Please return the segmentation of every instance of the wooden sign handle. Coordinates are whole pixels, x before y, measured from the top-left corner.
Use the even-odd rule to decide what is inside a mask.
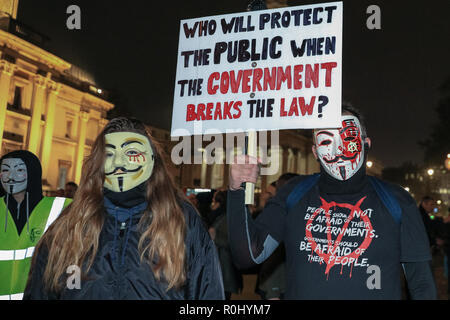
[[[256,131],[248,131],[246,134],[247,141],[246,146],[246,154],[253,157],[257,157],[257,138]],[[245,204],[248,205],[248,204],[253,205],[254,203],[254,189],[255,185],[254,183],[246,182],[245,187]]]

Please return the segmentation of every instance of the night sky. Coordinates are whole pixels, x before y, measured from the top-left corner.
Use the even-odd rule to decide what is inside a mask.
[[[421,163],[425,155],[416,143],[427,136],[437,118],[434,111],[439,98],[438,88],[450,74],[450,18],[450,0],[411,1],[375,0],[346,0],[344,4],[343,75],[343,98],[362,110],[366,117],[368,132],[372,140],[371,154],[381,161],[384,166],[397,166],[406,161]],[[245,11],[248,1],[227,0],[175,1],[119,1],[89,0],[81,1],[69,0],[19,0],[18,19],[51,38],[47,49],[65,60],[91,72],[100,88],[117,90],[135,116],[154,126],[170,130],[177,57],[179,21],[185,19],[240,12]],[[81,9],[81,30],[70,31],[66,27],[66,7],[76,3]],[[366,26],[366,7],[376,3],[381,9],[381,30],[368,30]],[[326,2],[327,1],[288,1],[289,6]]]

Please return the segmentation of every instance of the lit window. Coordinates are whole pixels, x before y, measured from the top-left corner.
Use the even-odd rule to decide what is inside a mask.
[[[66,124],[66,138],[71,138],[72,128],[72,121],[67,121]]]

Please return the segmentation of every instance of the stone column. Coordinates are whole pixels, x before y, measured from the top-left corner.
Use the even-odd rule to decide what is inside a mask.
[[[224,171],[223,184],[224,188],[228,188],[229,182],[229,175],[230,165],[226,163],[226,161],[224,158]],[[225,157],[225,152],[224,155]]]
[[[282,146],[282,167],[280,173],[280,175],[287,172],[289,168],[287,168],[288,163],[289,151],[289,147],[287,146]]]
[[[299,160],[298,162],[298,157],[299,149],[295,148],[292,149],[294,160],[293,167],[294,167],[292,172],[295,173],[299,174],[298,166]]]
[[[80,129],[78,135],[78,141],[76,154],[75,171],[75,181],[78,185],[80,182],[81,176],[83,163],[84,161],[84,155],[86,135],[87,123],[89,119],[89,113],[81,110],[80,115]]]
[[[208,167],[206,161],[206,154],[203,150],[202,155],[201,173],[200,182],[200,187],[203,188],[207,188],[207,171]]]
[[[214,165],[208,165],[207,163],[206,168],[206,175],[205,184],[206,188],[212,189],[212,179],[213,175]]]
[[[100,134],[109,121],[110,120],[108,120],[104,118],[100,118],[99,120],[98,131],[98,135]]]
[[[211,173],[210,182],[211,188],[217,189],[220,188],[224,187],[224,182],[225,154],[225,150],[220,147],[216,149],[215,148],[214,161],[210,166],[211,168]]]
[[[0,60],[0,151],[2,146],[2,140],[4,131],[4,127],[6,116],[7,106],[12,76],[17,67],[16,65],[12,64],[5,60]]]
[[[34,154],[39,157],[38,150],[39,141],[40,135],[40,130],[42,111],[44,103],[44,97],[46,85],[48,79],[40,75],[35,75],[34,80],[32,104],[32,110],[31,123],[28,135],[28,150]]]
[[[55,119],[56,100],[61,88],[61,84],[49,81],[48,86],[49,90],[48,95],[47,109],[42,150],[41,159],[43,178],[47,178],[48,170],[50,163],[50,159]]]

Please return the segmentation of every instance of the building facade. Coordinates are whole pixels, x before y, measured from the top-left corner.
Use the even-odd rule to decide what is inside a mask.
[[[113,104],[106,100],[106,93],[99,89],[77,68],[66,61],[43,49],[40,45],[44,43],[46,38],[15,19],[17,8],[17,1],[0,1],[0,66],[0,154],[2,155],[14,150],[23,149],[31,151],[39,157],[43,171],[43,190],[48,191],[63,188],[67,181],[80,182],[83,159],[89,152],[93,142],[106,123],[107,112],[113,108]]]
[[[199,136],[171,138],[169,131],[149,126],[149,130],[154,138],[159,142],[166,154],[168,166],[177,184],[184,188],[219,189],[228,186],[228,177],[229,165],[234,156],[243,153],[244,134],[230,135]],[[303,130],[285,130],[277,132],[278,136],[273,138],[269,132],[263,139],[266,146],[258,149],[258,156],[262,157],[270,175],[262,175],[256,186],[256,192],[264,191],[269,184],[277,180],[280,175],[288,172],[302,174],[310,174],[319,171],[319,164],[315,159],[311,150],[312,142],[311,138],[306,135]],[[207,157],[212,153],[213,157]]]

